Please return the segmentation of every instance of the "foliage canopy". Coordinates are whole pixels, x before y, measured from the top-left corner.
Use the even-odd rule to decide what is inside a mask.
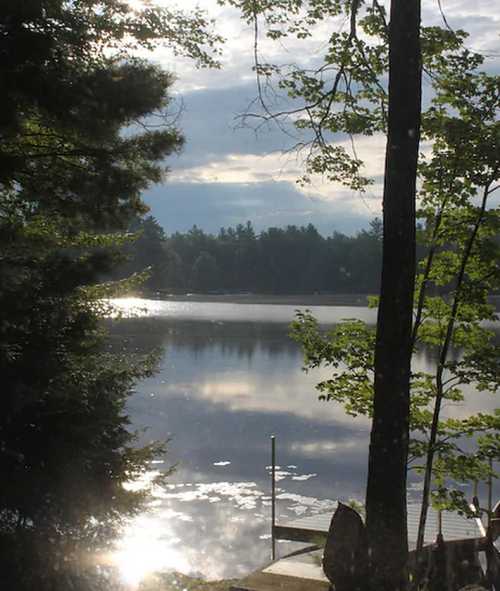
[[[425,349],[432,354],[436,369],[432,373],[413,370],[411,384],[411,430],[413,435],[410,464],[424,472],[424,504],[431,492],[436,506],[470,512],[460,482],[483,481],[495,476],[489,460],[500,460],[500,412],[496,411],[457,418],[449,410],[445,415],[441,412],[444,405],[459,403],[472,394],[471,389],[496,393],[500,386],[500,349],[486,323],[498,318],[487,297],[500,288],[499,245],[500,210],[493,194],[499,187],[499,77],[482,71],[483,58],[464,47],[465,33],[423,28],[423,59],[432,83],[433,95],[422,119],[422,134],[432,147],[421,155],[419,166],[420,183],[418,216],[424,223],[418,237],[426,255],[420,261],[416,279],[413,343],[415,351]],[[344,322],[328,335],[323,335],[311,314],[300,314],[293,326],[293,335],[304,347],[306,369],[325,363],[334,369],[334,377],[317,385],[322,397],[341,402],[352,415],[372,413],[374,336],[372,329],[357,321]],[[422,516],[421,531],[426,522]]]
[[[165,43],[204,66],[217,65],[212,50],[219,38],[211,33],[211,24],[199,10],[188,16],[180,12],[150,7],[135,11],[121,0],[9,0],[0,7],[1,102],[0,129],[0,365],[3,382],[2,412],[0,422],[0,468],[4,480],[0,496],[0,536],[2,584],[15,589],[90,589],[111,588],[104,558],[123,519],[138,511],[145,493],[124,489],[124,483],[142,474],[161,446],[136,449],[124,405],[135,381],[153,371],[154,359],[133,359],[121,353],[108,351],[100,321],[106,310],[100,299],[114,288],[97,280],[112,268],[115,248],[127,238],[122,232],[132,216],[146,210],[139,193],[163,176],[163,159],[182,146],[182,138],[168,114],[172,76],[136,56],[136,51]]]

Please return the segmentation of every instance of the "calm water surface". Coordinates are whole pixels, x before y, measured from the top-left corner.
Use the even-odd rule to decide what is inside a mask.
[[[270,434],[277,435],[279,472],[278,495],[278,519],[327,511],[336,499],[364,499],[369,425],[366,419],[346,417],[339,405],[318,401],[314,385],[329,374],[324,369],[306,374],[301,370],[302,358],[298,346],[288,338],[288,326],[295,314],[296,306],[278,305],[178,302],[129,299],[117,301],[124,318],[113,322],[111,337],[113,346],[139,352],[161,350],[161,362],[157,375],[138,384],[128,406],[134,429],[141,429],[140,441],[171,439],[167,456],[152,466],[152,471],[178,465],[167,486],[157,489],[149,511],[135,520],[125,532],[116,558],[126,581],[134,586],[147,571],[174,568],[185,573],[212,579],[240,576],[265,563],[270,558]],[[310,308],[321,323],[329,326],[345,318],[358,318],[374,324],[376,312],[367,308],[318,306]],[[478,408],[494,408],[493,396],[470,395],[465,406],[452,412],[462,415]],[[433,359],[422,354],[415,362],[419,368],[429,367]],[[290,550],[289,543],[282,542],[280,552]]]

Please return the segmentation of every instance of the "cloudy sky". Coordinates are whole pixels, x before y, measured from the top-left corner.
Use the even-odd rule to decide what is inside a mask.
[[[367,226],[370,219],[380,214],[384,149],[384,141],[382,137],[358,138],[356,147],[359,155],[367,162],[365,172],[376,181],[364,195],[316,178],[306,189],[295,182],[304,171],[303,155],[289,151],[297,140],[276,127],[257,130],[242,126],[238,115],[245,113],[257,93],[253,65],[253,30],[239,18],[239,13],[232,8],[218,6],[216,0],[183,1],[177,3],[167,0],[151,0],[160,5],[179,6],[185,9],[197,5],[205,9],[216,21],[217,30],[226,38],[220,70],[198,70],[187,60],[174,57],[168,49],[157,50],[151,57],[176,75],[175,93],[177,106],[183,104],[179,124],[186,138],[186,144],[182,154],[169,160],[170,173],[165,183],[148,191],[144,196],[153,214],[168,232],[188,230],[194,224],[208,231],[217,232],[220,227],[251,221],[258,230],[272,226],[314,223],[323,234],[339,231],[350,233]],[[500,71],[500,14],[498,0],[440,0],[450,27],[465,29],[471,34],[467,45],[488,55],[486,66],[489,70]],[[275,45],[262,39],[261,48],[263,60],[280,63],[296,63],[307,66],[318,62],[324,50],[329,28],[325,25],[317,30],[312,39],[305,42],[292,40]],[[442,24],[437,0],[423,0],[423,24]],[[337,30],[343,23],[335,23]]]

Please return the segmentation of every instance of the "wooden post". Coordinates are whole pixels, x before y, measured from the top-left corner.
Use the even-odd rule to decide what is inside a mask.
[[[274,435],[271,438],[271,498],[272,502],[271,507],[271,518],[272,524],[271,528],[272,550],[272,560],[274,561],[276,558],[275,526],[276,516],[276,490],[275,483],[276,461],[276,439]]]

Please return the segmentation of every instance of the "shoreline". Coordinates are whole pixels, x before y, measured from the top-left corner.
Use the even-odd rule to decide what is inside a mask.
[[[160,572],[152,573],[141,581],[138,587],[138,591],[178,591],[181,589],[184,591],[229,591],[231,585],[235,583],[238,579],[226,579],[213,581],[209,581],[195,576],[189,576],[179,572],[174,571],[168,572]]]
[[[193,302],[216,303],[279,305],[316,306],[360,306],[364,307],[368,306],[368,298],[371,294],[303,294],[285,295],[245,293],[243,294],[208,294],[198,293],[176,294],[159,291],[141,292],[140,297],[176,302]]]
[[[154,291],[145,290],[132,295],[137,297],[164,301],[179,302],[219,303],[260,305],[324,306],[369,307],[369,298],[379,294],[366,294],[362,293],[348,294],[284,294],[230,293],[225,294],[203,293],[173,293],[160,290]],[[496,312],[500,312],[500,295],[488,296],[488,302],[495,307]]]

